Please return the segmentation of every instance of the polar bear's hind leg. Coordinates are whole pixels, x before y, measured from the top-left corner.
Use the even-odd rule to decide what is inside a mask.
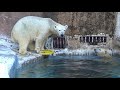
[[[27,54],[27,49],[29,42],[30,41],[25,40],[21,41],[23,42],[19,41],[19,53],[23,55],[26,54]]]

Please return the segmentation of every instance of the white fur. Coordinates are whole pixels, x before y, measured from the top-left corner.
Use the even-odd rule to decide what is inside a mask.
[[[100,56],[110,58],[112,57],[112,50],[111,49],[99,48],[95,50],[97,51],[96,52],[98,56]]]

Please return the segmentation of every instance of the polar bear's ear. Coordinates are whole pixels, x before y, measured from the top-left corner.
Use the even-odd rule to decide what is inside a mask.
[[[66,30],[68,27],[68,25],[65,25]]]

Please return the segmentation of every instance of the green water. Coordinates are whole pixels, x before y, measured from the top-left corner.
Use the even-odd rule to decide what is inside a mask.
[[[120,57],[113,57],[110,59],[94,56],[51,56],[45,59],[32,64],[28,66],[26,66],[18,70],[16,74],[16,78],[119,78],[120,76]]]

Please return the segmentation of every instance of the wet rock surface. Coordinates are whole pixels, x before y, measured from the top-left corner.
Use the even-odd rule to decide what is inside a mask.
[[[14,74],[16,69],[21,67],[23,63],[27,63],[25,62],[29,63],[30,60],[33,60],[41,57],[41,55],[34,53],[29,54],[31,55],[21,56],[18,52],[18,45],[12,42],[11,42],[10,38],[9,38],[5,36],[0,36],[0,68],[3,70],[0,70],[0,78],[14,78]]]

